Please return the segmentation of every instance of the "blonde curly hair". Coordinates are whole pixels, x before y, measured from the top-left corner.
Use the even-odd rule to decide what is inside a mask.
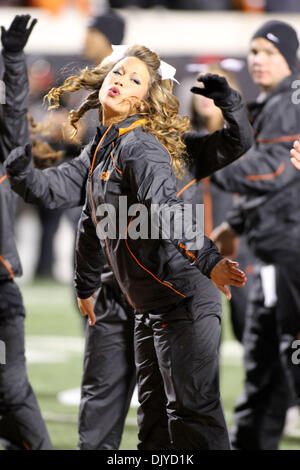
[[[184,172],[185,160],[185,145],[181,138],[183,133],[190,129],[190,118],[186,116],[182,117],[178,117],[179,102],[172,92],[172,84],[170,80],[162,80],[158,70],[160,66],[160,60],[157,54],[144,46],[135,45],[128,48],[125,52],[124,57],[136,57],[142,61],[147,65],[150,75],[150,83],[148,92],[144,100],[135,101],[131,106],[130,115],[138,114],[142,114],[146,121],[142,126],[146,132],[152,133],[168,150],[172,158],[174,171],[177,177],[182,177]],[[99,65],[91,69],[87,67],[81,71],[79,76],[74,75],[67,78],[61,87],[52,88],[45,97],[48,101],[50,109],[58,107],[60,96],[66,92],[73,92],[83,89],[92,91],[78,109],[70,111],[69,116],[70,123],[74,128],[74,137],[77,132],[77,123],[83,117],[85,113],[91,109],[98,109],[99,122],[102,122],[102,107],[98,95],[103,82],[107,75],[113,68],[118,61],[111,62],[109,57],[102,61]],[[120,122],[128,116],[120,116],[117,122]]]

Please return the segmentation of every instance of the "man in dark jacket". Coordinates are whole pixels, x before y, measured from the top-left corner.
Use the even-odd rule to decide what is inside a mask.
[[[37,20],[32,21],[27,29],[30,15],[15,16],[15,18],[7,32],[3,27],[1,37],[3,48],[3,57],[5,69],[3,80],[5,87],[5,101],[2,106],[0,118],[0,265],[0,340],[5,346],[5,360],[0,362],[0,441],[6,449],[52,449],[51,443],[34,394],[27,378],[24,349],[24,322],[25,312],[21,294],[18,287],[14,281],[14,277],[21,275],[22,270],[14,239],[14,229],[16,202],[16,195],[11,191],[3,164],[10,151],[17,146],[26,144],[29,138],[28,132],[27,111],[28,84],[25,58],[23,49]]]
[[[293,343],[300,331],[300,211],[299,200],[300,174],[289,162],[289,150],[294,140],[299,138],[300,120],[300,108],[295,101],[294,72],[298,42],[296,32],[291,26],[280,21],[271,21],[263,25],[253,36],[248,57],[249,70],[255,83],[259,86],[261,93],[256,102],[249,106],[250,117],[255,131],[256,141],[244,158],[227,169],[222,170],[214,176],[214,181],[223,189],[242,194],[239,205],[232,210],[225,223],[215,231],[215,240],[220,243],[220,248],[226,250],[236,234],[246,233],[249,243],[262,265],[256,268],[255,281],[249,303],[244,337],[246,378],[244,392],[235,409],[235,426],[233,434],[233,446],[239,449],[276,449],[282,434],[287,406],[300,400],[300,366],[293,363]],[[276,289],[272,284],[272,273],[276,273]]]
[[[88,328],[86,332],[85,363],[82,385],[82,396],[79,419],[79,449],[117,449],[120,443],[123,427],[135,383],[135,370],[133,354],[133,310],[126,300],[108,266],[102,272],[101,279],[102,286],[95,300],[96,323],[93,328]],[[83,204],[85,199],[85,186],[91,165],[90,155],[94,154],[95,144],[91,142],[79,157],[70,162],[42,172],[32,168],[30,153],[25,154],[23,148],[13,151],[7,162],[7,169],[12,188],[28,202],[42,204],[50,208],[60,207],[64,208]],[[252,132],[247,120],[240,95],[228,87],[221,79],[221,84],[216,80],[207,80],[206,85],[213,99],[216,89],[224,92],[220,94],[218,104],[222,110],[228,127],[201,138],[197,133],[188,133],[185,137],[188,152],[202,160],[199,177],[206,177],[212,172],[230,163],[244,153],[252,143]],[[194,188],[192,180],[180,193],[185,196]],[[93,344],[99,344],[96,355]],[[93,385],[93,393],[91,393],[91,381]]]

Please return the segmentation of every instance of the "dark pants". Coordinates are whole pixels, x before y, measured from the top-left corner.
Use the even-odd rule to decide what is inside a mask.
[[[284,293],[288,286],[284,280],[280,279],[281,288],[277,290],[278,301],[277,305],[271,308],[265,308],[260,272],[256,272],[252,291],[250,295],[243,341],[245,349],[244,361],[245,375],[244,391],[235,408],[234,417],[235,424],[232,435],[232,443],[235,449],[256,449],[260,450],[277,449],[281,438],[285,420],[286,410],[291,401],[293,386],[288,380],[287,368],[282,365],[284,357],[280,350],[280,346],[284,341],[282,330],[284,322],[291,329],[296,328],[296,305],[288,307],[289,299]],[[285,280],[290,286],[291,278]],[[277,285],[279,280],[277,268]]]
[[[81,399],[79,415],[79,449],[115,450],[119,448],[125,421],[136,382],[134,356],[133,336],[134,330],[134,320],[133,311],[122,295],[118,286],[103,285],[96,299],[95,310],[97,321],[93,327],[87,325],[84,361],[84,369],[81,392]]]
[[[277,305],[277,312],[279,336],[281,360],[284,368],[292,395],[292,401],[300,406],[300,363],[296,363],[292,360],[295,350],[293,346],[295,341],[299,338],[300,330],[300,259],[295,259],[294,265],[283,265],[276,267],[276,278],[278,302]]]
[[[193,297],[184,300],[177,305],[163,311],[153,311],[148,314],[137,314],[135,328],[135,348],[140,407],[138,413],[139,435],[139,450],[174,449],[186,450],[193,449],[229,449],[230,445],[219,392],[219,373],[218,368],[220,333],[220,318],[221,306],[219,293],[208,279],[203,278],[203,286]]]
[[[21,294],[16,284],[10,280],[6,282],[0,282],[0,340],[5,343],[5,364],[0,364],[0,440],[6,449],[14,449],[51,450],[52,446],[33,391],[29,383],[26,371],[24,344],[24,321],[25,313]]]
[[[242,343],[246,319],[246,312],[249,293],[251,292],[253,280],[253,269],[255,261],[255,258],[247,244],[243,235],[240,239],[240,245],[238,254],[236,260],[239,264],[239,268],[246,272],[247,280],[245,286],[241,287],[230,286],[232,297],[230,301],[230,310],[231,324],[234,335],[237,340]]]

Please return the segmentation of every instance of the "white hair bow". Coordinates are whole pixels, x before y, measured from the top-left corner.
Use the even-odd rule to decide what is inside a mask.
[[[165,62],[161,60],[160,61],[160,66],[158,70],[158,72],[162,79],[163,80],[169,79],[174,81],[178,84],[180,83],[175,79],[176,69],[176,68]],[[131,46],[128,45],[112,45],[113,52],[112,53],[107,59],[108,59],[113,62],[118,61],[124,58],[126,50]]]

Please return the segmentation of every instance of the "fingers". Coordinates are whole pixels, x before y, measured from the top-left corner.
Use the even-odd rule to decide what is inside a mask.
[[[223,292],[228,300],[231,300],[231,293],[229,289],[226,285],[217,285],[217,288],[222,292]]]
[[[88,315],[89,317],[89,324],[90,326],[94,326],[94,325],[96,322],[96,317],[94,312],[92,310],[91,313],[90,311]]]
[[[291,162],[296,169],[300,170],[300,144],[299,140],[295,141],[294,140],[293,147],[290,151],[291,158]]]
[[[300,160],[299,160],[295,158],[291,158],[291,162],[296,169],[300,170]]]
[[[96,323],[96,317],[94,311],[94,301],[92,295],[90,298],[84,299],[77,298],[78,308],[79,306],[80,311],[83,316],[88,316],[89,318],[89,325],[92,326]]]
[[[28,28],[27,31],[28,36],[30,35],[34,27],[38,20],[34,18]]]
[[[193,86],[190,90],[192,93],[201,95],[206,96],[207,96],[207,92],[204,87],[200,88],[202,87]]]
[[[245,284],[246,280],[240,280],[242,279],[237,280],[233,279],[230,278],[227,282],[227,284],[237,287],[243,287]]]
[[[293,146],[299,153],[300,151],[300,142],[299,140],[295,140],[297,141],[294,141]]]

